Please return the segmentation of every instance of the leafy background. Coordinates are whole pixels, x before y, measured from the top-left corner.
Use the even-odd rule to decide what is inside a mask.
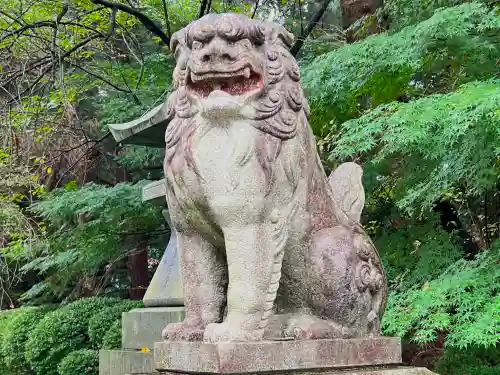
[[[162,102],[170,90],[174,60],[166,44],[171,34],[205,13],[233,11],[282,23],[301,41],[293,47],[301,68],[302,82],[312,109],[311,121],[321,158],[328,173],[345,160],[362,164],[367,201],[361,221],[376,243],[389,276],[390,298],[383,320],[384,334],[402,336],[404,363],[429,368],[444,375],[500,375],[500,194],[500,9],[498,1],[469,1],[451,0],[267,1],[263,2],[134,0],[113,3],[106,0],[53,0],[24,2],[0,0],[0,268],[0,375],[37,374],[82,375],[82,371],[97,374],[97,349],[120,347],[120,314],[137,306],[163,252],[170,231],[161,214],[162,206],[141,202],[141,188],[150,181],[162,179],[163,150],[144,146],[116,144],[109,133],[108,124],[130,121]],[[148,26],[140,21],[137,14],[152,21]]]

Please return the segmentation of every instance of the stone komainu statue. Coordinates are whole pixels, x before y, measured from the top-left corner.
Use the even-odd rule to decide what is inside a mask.
[[[387,293],[386,275],[374,245],[358,222],[364,201],[360,167],[353,163],[344,164],[327,179],[316,150],[315,140],[308,123],[308,105],[301,87],[298,66],[289,52],[292,36],[283,27],[234,14],[210,15],[196,21],[173,35],[171,47],[177,62],[174,74],[174,90],[162,109],[171,121],[166,133],[165,173],[167,180],[167,201],[172,221],[177,233],[184,287],[186,316],[184,322],[168,324],[163,333],[167,340],[243,341],[282,338],[306,339],[343,338],[379,335],[381,314],[385,308]]]

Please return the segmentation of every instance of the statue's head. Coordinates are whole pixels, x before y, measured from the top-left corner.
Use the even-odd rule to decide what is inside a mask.
[[[170,106],[177,120],[184,121],[198,117],[206,121],[211,121],[215,124],[240,119],[250,120],[252,125],[264,132],[282,139],[288,139],[295,135],[298,117],[304,109],[307,113],[307,104],[300,86],[298,65],[288,50],[294,37],[280,25],[251,19],[241,14],[209,14],[194,22],[173,35],[171,45],[177,63],[174,72],[174,85],[175,91],[170,98]]]

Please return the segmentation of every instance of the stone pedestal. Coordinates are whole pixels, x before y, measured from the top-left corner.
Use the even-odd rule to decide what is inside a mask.
[[[157,371],[184,374],[289,374],[295,373],[306,374],[395,375],[432,375],[430,371],[424,368],[416,368],[401,366],[401,342],[399,338],[377,337],[378,338],[310,340],[271,341],[214,344],[199,342],[174,342],[168,341],[155,343],[154,356],[154,365]]]
[[[184,318],[184,307],[154,307],[148,308],[135,309],[122,314],[122,348],[127,349],[136,349],[140,350],[144,348],[153,349],[154,343],[162,340],[161,333],[168,323],[182,321]]]
[[[155,366],[157,370],[191,373],[245,373],[306,370],[311,369],[329,369],[381,365],[401,364],[401,343],[399,338],[374,338],[341,340],[306,340],[270,341],[212,344],[200,342],[161,342],[155,344]]]
[[[153,354],[153,352],[145,352],[134,350],[129,350],[124,349],[120,350],[101,350],[99,353],[99,375],[114,375],[137,374],[155,373]]]
[[[122,314],[122,349],[116,350],[101,350],[99,354],[99,375],[151,374],[156,372],[153,359],[153,351],[154,343],[162,340],[161,332],[168,323],[182,321],[184,318],[184,307],[158,307],[154,308],[149,308],[135,309]]]

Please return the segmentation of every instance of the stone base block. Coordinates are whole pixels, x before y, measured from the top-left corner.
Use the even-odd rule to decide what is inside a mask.
[[[135,350],[99,350],[99,375],[119,375],[156,373],[154,363],[153,352],[143,352]]]
[[[232,343],[221,343],[213,344],[201,342],[180,342],[168,341],[155,343],[154,357],[155,367],[158,371],[166,371],[190,373],[228,373],[280,372],[294,370],[332,369],[384,365],[401,364],[401,343],[400,338],[378,337],[376,338],[313,340],[268,341]]]
[[[426,368],[416,367],[409,367],[397,366],[399,367],[377,368],[362,368],[346,370],[330,371],[315,371],[317,372],[311,371],[303,372],[294,375],[311,375],[315,374],[320,375],[438,375],[431,371]]]
[[[153,349],[154,343],[162,340],[161,333],[168,323],[179,322],[184,319],[184,307],[156,307],[152,308],[145,308],[135,309],[122,314],[122,348],[127,349],[139,349],[146,348]]]

